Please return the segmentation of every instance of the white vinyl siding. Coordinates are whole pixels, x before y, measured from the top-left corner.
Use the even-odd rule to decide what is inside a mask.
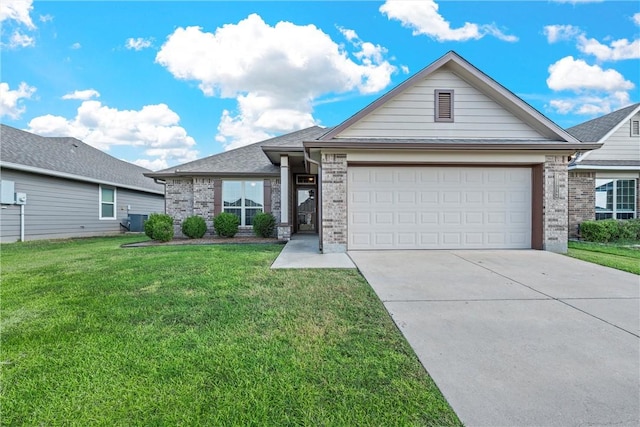
[[[630,130],[631,122],[640,120],[640,113],[637,113],[631,120],[624,123],[605,141],[602,147],[589,153],[584,161],[599,160],[631,160],[640,161],[640,136],[630,136]]]
[[[348,169],[348,250],[404,249],[503,249],[531,248],[531,169],[527,167],[516,168],[494,167],[353,167]]]
[[[339,138],[488,138],[545,140],[546,138],[520,119],[509,112],[496,102],[445,68],[432,74],[424,80],[410,87],[339,134]],[[435,91],[445,88],[455,91],[455,122],[447,123],[435,123]]]

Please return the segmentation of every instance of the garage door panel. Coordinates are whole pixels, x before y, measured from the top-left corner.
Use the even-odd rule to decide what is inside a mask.
[[[449,167],[349,167],[348,246],[351,250],[378,249],[531,248],[531,168]]]

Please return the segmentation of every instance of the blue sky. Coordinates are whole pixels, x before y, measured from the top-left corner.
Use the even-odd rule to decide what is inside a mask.
[[[458,53],[564,128],[640,101],[640,7],[638,1],[447,1],[421,0],[399,1],[275,1],[121,2],[1,0],[0,4],[1,40],[0,116],[3,123],[46,136],[73,136],[122,159],[157,170],[315,124],[323,126],[336,125],[450,50]]]

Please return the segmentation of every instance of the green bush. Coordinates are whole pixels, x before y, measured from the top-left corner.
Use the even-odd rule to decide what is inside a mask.
[[[640,240],[640,219],[623,220],[607,219],[608,220],[589,221],[585,221],[580,224],[580,233],[582,238],[587,241],[603,243],[611,242],[621,240]]]
[[[253,231],[256,236],[265,238],[269,237],[273,237],[276,224],[276,220],[273,214],[261,212],[254,216],[253,221]]]
[[[163,242],[167,242],[173,239],[174,233],[173,224],[164,221],[160,221],[155,225],[153,235],[154,235],[154,239]]]
[[[227,212],[223,212],[214,218],[214,229],[217,234],[222,237],[233,237],[237,234],[240,221],[237,215]]]
[[[144,223],[144,231],[147,236],[153,240],[168,241],[172,239],[174,234],[173,227],[173,218],[166,214],[160,214],[152,213]]]
[[[190,238],[201,238],[206,234],[207,228],[205,220],[201,217],[197,216],[190,216],[183,221],[181,228],[183,234]]]

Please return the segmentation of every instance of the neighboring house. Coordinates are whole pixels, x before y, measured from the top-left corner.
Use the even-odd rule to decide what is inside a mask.
[[[250,228],[254,214],[262,210],[274,213],[279,221],[278,237],[285,240],[293,233],[314,231],[320,234],[320,249],[324,252],[342,252],[346,250],[532,248],[563,252],[567,249],[567,159],[578,150],[597,148],[597,144],[582,143],[454,52],[445,55],[338,126],[328,129],[313,127],[147,175],[166,181],[167,213],[176,218],[176,232],[182,219],[190,215],[202,215],[210,225],[214,215],[225,210],[239,215],[243,227]],[[310,198],[316,211],[310,211]]]
[[[8,126],[0,125],[0,173],[2,192],[0,216],[0,241],[5,242],[14,242],[21,239],[29,240],[92,236],[119,233],[125,229],[119,225],[130,215],[164,211],[164,187],[143,175],[148,170],[115,158],[74,138],[64,137],[43,137]],[[22,206],[18,204],[21,198],[26,203]]]
[[[569,237],[577,237],[579,233],[579,224],[585,220],[616,219],[624,219],[637,218],[640,210],[640,186],[640,102],[568,129],[566,130],[580,141],[604,144],[595,151],[578,152],[575,158],[569,165]]]

